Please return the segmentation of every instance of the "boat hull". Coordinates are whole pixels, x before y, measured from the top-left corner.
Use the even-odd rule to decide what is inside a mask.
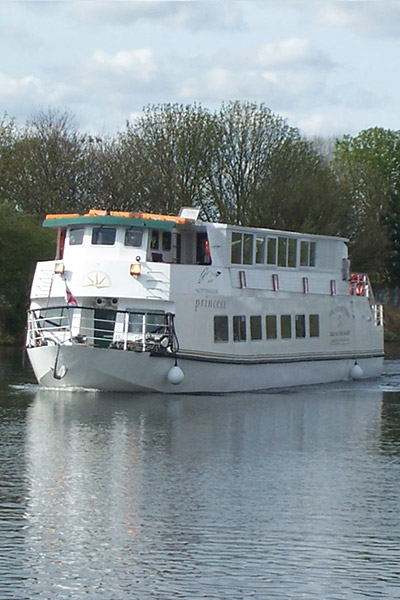
[[[272,359],[249,364],[179,356],[178,363],[184,374],[183,382],[175,385],[169,382],[168,375],[176,360],[172,357],[151,356],[148,352],[131,352],[89,347],[82,345],[49,346],[26,349],[39,385],[47,387],[67,388],[76,387],[95,389],[103,391],[180,393],[220,393],[263,390],[284,388],[302,385],[321,384],[350,380],[354,374],[355,359],[350,356],[322,356],[312,360],[307,357],[288,357],[279,361]],[[357,358],[358,369],[357,378],[372,378],[381,375],[383,367],[383,357],[378,353]]]

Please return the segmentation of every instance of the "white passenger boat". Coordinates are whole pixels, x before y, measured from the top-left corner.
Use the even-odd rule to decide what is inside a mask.
[[[97,388],[101,390],[212,393],[269,389],[380,376],[383,363],[383,324],[382,305],[376,304],[367,275],[351,274],[345,239],[341,238],[245,227],[199,221],[196,209],[182,209],[179,216],[92,210],[85,214],[47,215],[44,226],[58,229],[56,260],[38,263],[33,281],[28,316],[27,351],[38,382],[44,386]]]

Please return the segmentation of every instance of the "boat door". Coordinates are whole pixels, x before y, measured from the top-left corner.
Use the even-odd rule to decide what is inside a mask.
[[[108,348],[113,339],[117,311],[111,309],[95,308],[94,313],[94,347]]]

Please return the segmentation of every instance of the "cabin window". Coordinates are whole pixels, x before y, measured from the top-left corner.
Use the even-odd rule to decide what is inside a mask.
[[[124,242],[125,246],[134,247],[139,247],[142,245],[143,235],[143,231],[140,229],[127,229],[125,232],[125,237]]]
[[[316,267],[316,242],[304,241],[304,240],[300,242],[300,266],[305,266]]]
[[[276,238],[268,238],[267,249],[267,264],[275,265],[276,264],[276,260],[277,242]]]
[[[317,314],[312,314],[310,315],[309,316],[309,327],[310,337],[319,337],[320,333],[319,326],[319,315]]]
[[[241,234],[243,233],[232,232],[231,243],[231,262],[234,264],[247,264],[249,265],[253,263],[253,253],[254,235],[249,233]]]
[[[277,319],[276,315],[267,315],[265,320],[266,326],[266,338],[269,339],[277,339]]]
[[[282,339],[287,339],[291,338],[292,334],[291,329],[291,316],[289,315],[281,315],[280,321],[281,323],[281,335]]]
[[[116,237],[116,229],[109,227],[94,227],[92,231],[92,244],[97,245],[114,245]]]
[[[255,237],[251,234],[244,234],[243,239],[244,239],[243,246],[243,264],[248,264],[248,265],[252,264],[253,260],[253,237]]]
[[[295,330],[296,338],[305,338],[306,334],[306,330],[305,315],[295,315]]]
[[[233,341],[238,342],[246,341],[246,318],[243,314],[239,316],[233,316]]]
[[[221,342],[227,342],[229,338],[228,320],[228,316],[214,316],[214,340],[216,343]]]
[[[264,264],[265,262],[266,246],[266,238],[263,236],[256,236],[255,239],[256,248],[255,257],[256,264]]]
[[[79,245],[83,244],[84,232],[85,231],[83,227],[79,227],[81,228],[71,228],[69,234],[69,245]]]
[[[310,255],[309,266],[314,267],[316,266],[316,242],[310,242]]]
[[[263,339],[262,338],[262,327],[261,316],[250,316],[250,330],[251,340],[255,341]]]
[[[239,233],[232,232],[231,245],[231,262],[234,264],[241,264],[242,250],[242,235]]]
[[[297,264],[297,240],[293,238],[289,238],[288,241],[288,267],[290,267],[295,268]]]
[[[285,267],[290,267],[294,268],[297,264],[297,240],[293,238],[279,237],[278,240],[278,266]]]
[[[288,239],[285,237],[279,237],[278,240],[278,266],[282,266],[283,267],[287,266],[287,245]]]

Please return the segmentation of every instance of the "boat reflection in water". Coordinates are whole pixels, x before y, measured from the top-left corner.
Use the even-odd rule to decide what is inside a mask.
[[[102,593],[108,598],[248,598],[336,598],[351,599],[368,595],[392,598],[398,582],[395,573],[400,560],[399,497],[400,419],[398,394],[386,393],[364,383],[309,388],[276,394],[245,394],[226,396],[135,395],[134,402],[128,394],[80,393],[39,390],[28,410],[26,425],[27,500],[25,542],[29,575],[25,580],[32,597],[96,597]]]

